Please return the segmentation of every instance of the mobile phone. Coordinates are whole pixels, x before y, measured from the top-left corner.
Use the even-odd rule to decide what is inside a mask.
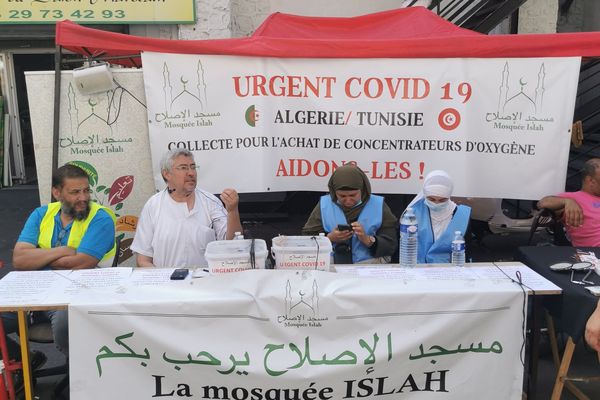
[[[179,268],[174,270],[170,277],[171,280],[183,280],[188,275],[189,271],[189,269],[185,268]]]
[[[352,231],[352,226],[347,224],[338,224],[337,229],[337,230],[342,231]]]

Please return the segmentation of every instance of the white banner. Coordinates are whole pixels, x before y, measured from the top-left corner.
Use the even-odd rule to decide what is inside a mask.
[[[523,367],[521,363],[523,292],[511,282],[501,281],[477,281],[477,288],[473,283],[432,281],[402,285],[396,280],[360,279],[318,271],[272,271],[256,270],[192,280],[177,287],[143,287],[127,294],[132,302],[106,296],[100,302],[70,306],[70,385],[72,399],[143,399],[158,398],[231,399],[356,399],[361,398],[402,399],[473,399],[480,398],[504,400],[521,398]]]
[[[228,56],[143,53],[144,80],[148,102],[149,131],[155,180],[158,188],[165,187],[158,169],[159,159],[169,148],[184,147],[194,152],[200,166],[199,185],[214,193],[230,185],[241,192],[301,190],[323,191],[334,167],[350,162],[358,164],[369,176],[375,193],[416,193],[421,187],[424,176],[433,169],[446,169],[455,180],[455,196],[535,199],[564,189],[571,129],[580,58],[490,59],[286,59]]]

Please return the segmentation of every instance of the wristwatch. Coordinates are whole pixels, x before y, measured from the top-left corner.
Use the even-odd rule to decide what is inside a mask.
[[[369,235],[369,243],[368,247],[370,248],[374,246],[376,242],[376,237],[371,235],[370,237]]]

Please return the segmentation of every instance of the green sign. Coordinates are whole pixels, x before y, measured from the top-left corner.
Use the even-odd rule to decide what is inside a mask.
[[[53,0],[0,0],[0,24],[50,24],[67,19],[75,22],[99,24],[107,23],[114,24],[182,24],[195,22],[195,0],[65,0],[61,1]]]

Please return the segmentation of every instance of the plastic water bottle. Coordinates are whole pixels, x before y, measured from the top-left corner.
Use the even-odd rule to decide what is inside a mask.
[[[464,267],[465,263],[465,242],[463,237],[460,231],[455,231],[455,235],[452,244],[451,265],[458,267]]]
[[[240,232],[234,232],[234,236],[233,240],[242,240],[244,239],[244,235]]]
[[[401,216],[400,223],[400,239],[399,252],[400,250],[399,258],[401,267],[415,267],[417,262],[418,232],[418,226],[417,219],[412,207],[408,207]]]

